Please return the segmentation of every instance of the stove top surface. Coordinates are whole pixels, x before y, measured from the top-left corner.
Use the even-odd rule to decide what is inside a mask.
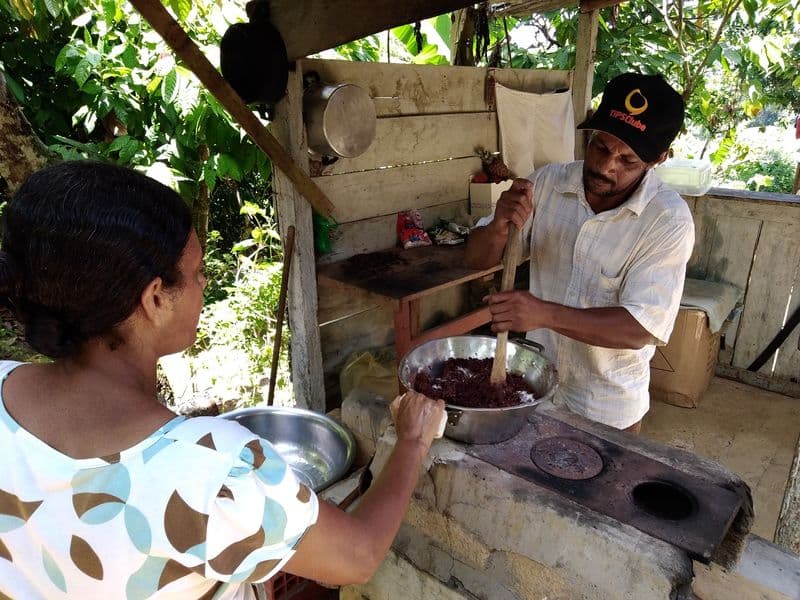
[[[675,469],[670,466],[541,414],[532,414],[528,423],[516,437],[498,444],[465,446],[465,452],[499,468],[562,495],[583,506],[616,519],[684,550],[693,558],[707,563],[716,547],[720,544],[743,502],[738,494],[706,480]]]

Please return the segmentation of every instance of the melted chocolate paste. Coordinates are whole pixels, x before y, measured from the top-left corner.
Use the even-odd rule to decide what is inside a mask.
[[[441,375],[434,377],[429,371],[423,370],[417,374],[414,381],[414,389],[432,398],[444,400],[446,404],[471,408],[505,408],[534,400],[533,390],[523,376],[516,373],[507,373],[505,384],[494,386],[490,382],[492,359],[462,358],[450,358],[443,362]]]

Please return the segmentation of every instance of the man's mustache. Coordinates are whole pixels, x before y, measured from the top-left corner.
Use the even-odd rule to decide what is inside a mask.
[[[590,170],[589,169],[588,174],[593,178],[610,184],[614,184],[614,181],[600,174]]]

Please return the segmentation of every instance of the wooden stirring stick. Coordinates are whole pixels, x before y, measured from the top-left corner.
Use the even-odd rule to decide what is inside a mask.
[[[510,223],[508,231],[508,236],[503,259],[503,269],[500,291],[505,291],[513,288],[517,266],[521,250],[521,240],[516,224]],[[504,331],[497,334],[495,354],[490,379],[491,385],[498,385],[506,383],[506,363],[508,331]]]

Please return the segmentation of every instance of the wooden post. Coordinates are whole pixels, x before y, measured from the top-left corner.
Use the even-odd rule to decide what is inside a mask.
[[[795,553],[800,555],[800,439],[798,439],[793,461],[790,471],[778,520],[774,539],[775,543]]]
[[[331,217],[335,208],[327,197],[303,170],[293,161],[291,157],[281,145],[266,129],[258,119],[163,6],[159,0],[130,0],[133,5],[203,84],[227,110],[253,140],[270,158],[275,166],[283,172],[314,208],[319,213],[327,217]]]
[[[585,2],[580,3],[581,9],[578,16],[578,28],[576,44],[576,54],[572,93],[576,126],[585,119],[587,111],[591,106],[594,69],[594,64],[599,17],[599,9],[585,10]],[[576,131],[575,148],[575,159],[583,159],[585,149],[584,136],[582,131]]]
[[[287,297],[289,326],[291,331],[291,367],[294,396],[297,406],[321,412],[325,412],[325,391],[318,319],[318,304],[312,210],[285,174],[277,171],[274,176],[274,183],[281,236],[284,240],[290,225],[294,225],[296,231]],[[308,173],[308,153],[305,141],[302,117],[302,100],[303,90],[301,64],[297,62],[294,70],[290,71],[287,87],[287,95],[277,104],[273,126],[276,136],[287,148],[293,160]]]

